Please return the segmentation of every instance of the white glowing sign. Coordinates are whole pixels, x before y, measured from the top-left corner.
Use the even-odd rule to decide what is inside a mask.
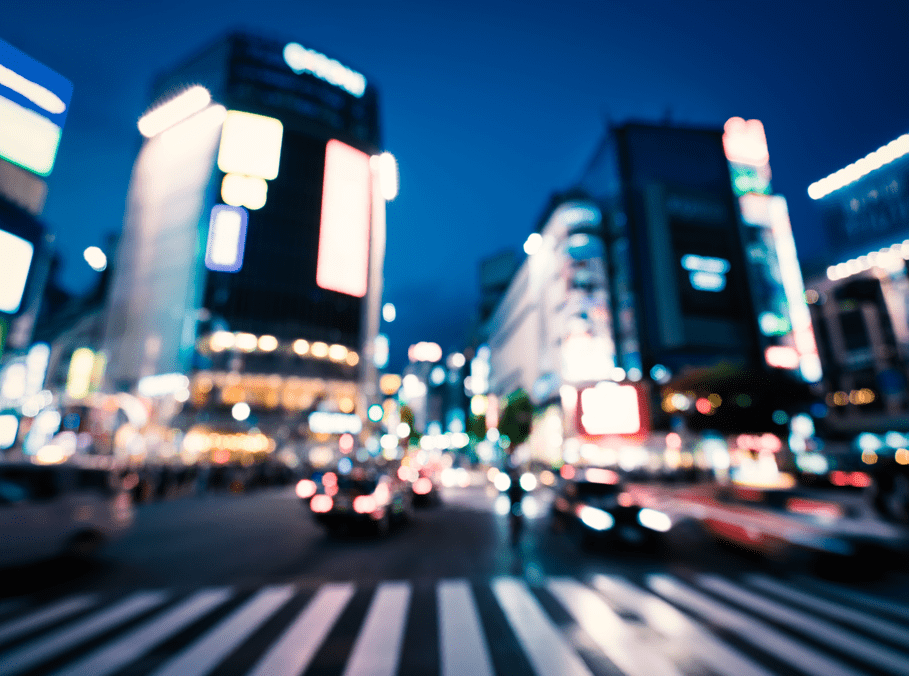
[[[34,251],[33,245],[29,242],[8,232],[0,230],[0,312],[13,313],[18,311],[25,288]]]
[[[754,119],[747,121],[739,117],[733,117],[728,120],[724,127],[723,144],[727,159],[734,162],[756,166],[761,166],[769,163],[769,153],[764,128],[760,120]]]
[[[408,348],[408,356],[411,362],[417,362],[422,361],[427,362],[437,362],[441,360],[444,353],[438,344],[430,342],[420,342]]]
[[[314,50],[306,48],[299,44],[293,42],[287,44],[283,51],[283,57],[288,66],[297,74],[308,73],[328,83],[338,87],[359,98],[365,93],[366,85],[366,80],[363,75]]]
[[[341,434],[345,433],[358,434],[362,429],[362,421],[358,415],[332,412],[316,411],[309,415],[308,421],[311,432],[319,434]]]
[[[203,110],[211,103],[211,96],[207,89],[201,86],[193,86],[175,97],[149,110],[138,122],[138,129],[143,136],[151,138]]]
[[[847,185],[909,153],[909,134],[904,134],[891,142],[842,169],[810,185],[807,192],[811,198],[817,200]]]
[[[217,163],[220,171],[272,180],[278,176],[283,135],[283,125],[279,119],[230,109],[227,113],[223,126]]]
[[[369,235],[370,227],[370,192],[371,178],[369,156],[362,152],[333,138],[327,143],[326,151],[316,277],[318,287],[361,298],[366,294],[368,281]]]
[[[719,258],[687,254],[682,257],[681,262],[682,267],[689,271],[689,280],[693,287],[698,290],[714,292],[722,291],[726,286],[726,274],[730,268],[729,261]]]
[[[609,382],[601,382],[596,387],[584,389],[581,393],[581,422],[587,433],[592,435],[609,434],[634,434],[640,431],[641,425],[637,392],[634,386],[617,384]]]
[[[243,208],[224,205],[214,205],[211,213],[207,247],[205,261],[206,266],[209,270],[228,272],[237,272],[242,268],[247,224],[247,213]]]

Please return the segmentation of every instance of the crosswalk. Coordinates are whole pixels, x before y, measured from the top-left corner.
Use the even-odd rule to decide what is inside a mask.
[[[317,586],[276,585],[253,589],[218,587],[191,591],[143,590],[116,597],[83,593],[39,604],[20,600],[0,604],[0,674],[7,676],[298,676],[302,675],[383,676],[422,674],[485,676],[532,673],[538,676],[692,676],[699,674],[739,676],[909,674],[909,605],[827,582],[752,574],[734,575],[643,573],[638,576],[595,574],[583,579],[559,575],[531,582],[518,576],[502,576],[480,581],[463,579],[388,581],[367,585],[354,582],[328,582]]]

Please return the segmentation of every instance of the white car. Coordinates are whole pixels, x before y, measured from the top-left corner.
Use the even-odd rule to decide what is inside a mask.
[[[123,489],[116,474],[109,470],[65,465],[43,466],[23,463],[0,463],[0,566],[16,566],[61,555],[85,556],[92,553],[105,542],[123,534],[133,523],[135,515],[130,495]]]

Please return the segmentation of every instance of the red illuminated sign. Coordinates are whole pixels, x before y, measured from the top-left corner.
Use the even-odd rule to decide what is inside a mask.
[[[368,155],[337,140],[330,140],[327,145],[326,152],[316,278],[319,287],[357,297],[364,297],[367,289],[370,223],[370,191],[371,179]]]

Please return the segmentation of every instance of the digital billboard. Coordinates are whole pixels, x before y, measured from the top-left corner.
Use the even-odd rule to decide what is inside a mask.
[[[11,314],[15,313],[19,310],[34,252],[34,247],[32,243],[8,232],[0,230],[0,312]]]
[[[369,156],[337,140],[331,139],[326,146],[325,173],[323,189],[317,271],[317,283],[322,288],[362,298],[367,291],[369,243],[370,208],[370,188],[371,180]]]
[[[225,205],[215,205],[211,212],[208,239],[205,262],[208,269],[216,271],[231,272],[236,272],[242,268],[248,215],[244,208]]]
[[[73,88],[71,82],[49,68],[0,39],[0,157],[42,176],[49,175],[53,167],[62,131],[68,111]]]

